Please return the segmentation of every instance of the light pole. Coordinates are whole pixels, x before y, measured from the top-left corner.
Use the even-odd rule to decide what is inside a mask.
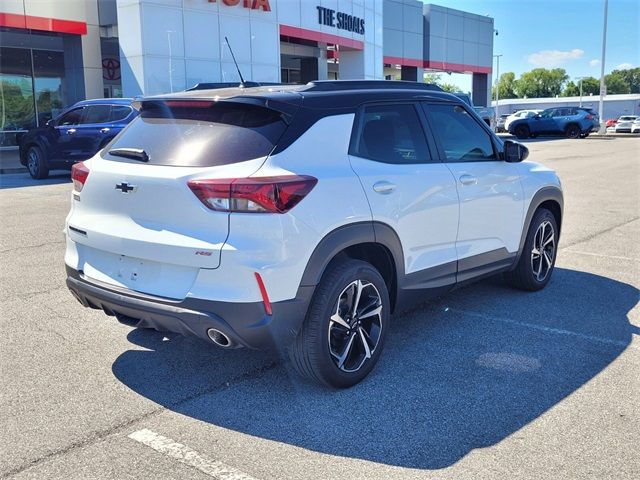
[[[582,107],[582,101],[583,93],[582,82],[584,78],[588,78],[586,77],[578,77],[577,79],[579,82],[579,96],[580,94],[579,106]]]
[[[602,45],[601,66],[600,87],[599,110],[599,114],[600,128],[598,133],[602,134],[606,133],[606,129],[605,124],[603,120],[604,114],[604,96],[606,88],[604,77],[605,65],[606,40],[607,32],[608,0],[604,0],[604,19],[603,34]]]
[[[496,83],[495,81],[496,89],[496,104],[494,112],[494,125],[497,129],[497,123],[499,116],[499,89],[500,73],[499,66],[500,58],[504,54],[493,55],[493,57],[496,58],[497,65],[496,72]]]

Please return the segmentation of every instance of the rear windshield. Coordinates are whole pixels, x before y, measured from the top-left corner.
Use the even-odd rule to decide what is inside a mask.
[[[272,151],[287,127],[279,112],[259,106],[228,102],[195,102],[179,101],[170,106],[163,102],[145,103],[140,115],[111,142],[103,151],[103,158],[110,160],[135,164],[137,160],[109,154],[117,149],[127,149],[144,150],[149,164],[172,166],[204,167],[230,164],[266,156]]]

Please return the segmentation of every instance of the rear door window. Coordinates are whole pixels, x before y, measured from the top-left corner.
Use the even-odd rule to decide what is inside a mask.
[[[107,152],[116,149],[143,149],[149,158],[148,164],[175,166],[208,167],[235,163],[267,156],[271,153],[287,127],[279,112],[265,107],[235,102],[191,101],[180,101],[166,102],[157,101],[144,104],[140,115],[133,120],[103,151],[104,158],[115,161],[135,163],[132,159],[111,155]]]
[[[449,162],[468,162],[488,160],[493,160],[497,158],[490,134],[460,105],[444,104],[423,104],[429,117],[435,135],[445,155],[445,160]]]
[[[398,105],[373,105],[364,107],[359,116],[356,126],[350,151],[352,155],[384,163],[399,164],[427,163],[432,160],[427,144],[422,125],[414,105],[410,104],[400,104]]]
[[[111,106],[109,105],[92,105],[85,107],[82,118],[81,123],[84,124],[99,124],[108,123],[110,118]]]

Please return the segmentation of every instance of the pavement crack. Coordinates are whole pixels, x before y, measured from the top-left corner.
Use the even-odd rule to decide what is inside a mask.
[[[65,240],[60,240],[62,241],[58,241],[48,242],[36,245],[32,245],[22,246],[6,249],[0,250],[0,254],[9,253],[20,250],[28,249],[41,248],[50,245],[56,245],[65,244]]]
[[[7,479],[15,476],[27,470],[35,467],[48,461],[64,455],[78,449],[92,445],[101,441],[108,437],[115,435],[129,428],[139,422],[156,416],[168,410],[172,411],[198,398],[246,381],[258,378],[265,373],[278,367],[281,363],[273,361],[259,367],[235,376],[228,380],[217,384],[209,388],[202,389],[169,405],[158,407],[144,414],[122,422],[109,428],[97,431],[85,438],[76,441],[62,448],[52,451],[48,453],[5,472],[0,473],[0,478]]]
[[[597,232],[577,240],[571,243],[567,244],[563,244],[559,249],[560,250],[586,242],[595,238],[603,234],[608,233],[619,228],[627,225],[635,221],[640,220],[640,217],[635,217],[631,219],[623,222],[624,223],[617,224],[606,229]]]

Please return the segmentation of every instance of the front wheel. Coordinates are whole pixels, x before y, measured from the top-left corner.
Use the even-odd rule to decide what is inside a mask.
[[[390,316],[390,304],[388,291],[385,283],[379,272],[372,265],[359,260],[346,259],[342,262],[333,264],[325,273],[315,293],[302,328],[289,351],[291,362],[295,369],[304,377],[335,388],[346,388],[354,385],[364,379],[376,365],[382,350]]]
[[[522,290],[531,291],[536,291],[544,288],[549,281],[555,265],[558,239],[558,228],[554,215],[548,210],[541,207],[535,214],[531,222],[520,258],[514,270],[504,274],[508,284]]]
[[[40,147],[34,145],[28,148],[26,155],[27,163],[27,168],[30,174],[33,179],[43,179],[48,177],[49,171],[48,163],[42,150]]]

